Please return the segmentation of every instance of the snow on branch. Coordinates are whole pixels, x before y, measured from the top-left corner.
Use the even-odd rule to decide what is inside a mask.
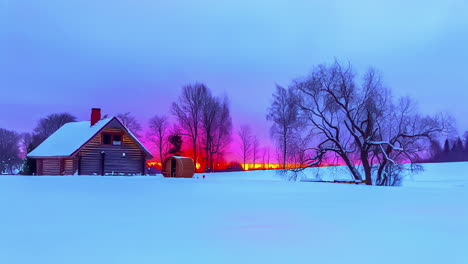
[[[406,151],[403,148],[394,146],[394,145],[387,141],[368,141],[367,143],[371,145],[378,145],[382,146],[383,145],[387,145],[391,147],[392,149],[400,151]]]

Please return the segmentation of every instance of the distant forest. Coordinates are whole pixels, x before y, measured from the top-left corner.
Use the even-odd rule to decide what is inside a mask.
[[[464,133],[464,140],[460,137],[451,140],[447,138],[442,145],[437,141],[432,141],[430,148],[430,157],[422,161],[425,162],[451,162],[468,161],[468,131]]]

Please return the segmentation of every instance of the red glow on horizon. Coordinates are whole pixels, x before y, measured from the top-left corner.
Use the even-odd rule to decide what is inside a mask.
[[[243,164],[233,161],[235,162],[227,162],[219,163],[215,165],[214,171],[238,171],[261,170],[267,170],[280,169],[282,168],[282,164],[246,164],[245,169],[243,165]],[[154,168],[158,170],[162,170],[162,166],[161,162],[155,161],[148,161],[146,164],[148,168]],[[203,164],[200,163],[196,163],[196,172],[205,172],[207,171],[201,168],[204,168]]]
[[[254,164],[252,163],[247,163],[244,165],[235,161],[233,162],[225,162],[216,164],[215,168],[214,168],[213,172],[220,171],[243,171],[266,170],[278,170],[283,168],[282,164],[276,163],[267,164],[259,163]],[[162,170],[162,166],[161,162],[154,161],[150,161],[146,163],[148,168],[154,168],[158,170]],[[304,165],[292,164],[286,164],[286,169],[299,168],[303,168],[308,167]],[[200,163],[196,163],[196,172],[200,173],[208,171],[201,168],[205,167]],[[344,164],[331,164],[323,163],[320,165],[315,166],[318,167],[324,167],[341,166]]]

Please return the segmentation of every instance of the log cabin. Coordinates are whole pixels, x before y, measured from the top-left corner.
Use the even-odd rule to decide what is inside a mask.
[[[152,158],[151,154],[144,146],[120,120],[116,117],[101,119],[101,110],[98,108],[93,108],[91,112],[91,121],[73,122],[64,125],[49,137],[35,149],[28,154],[27,156],[36,160],[36,175],[142,175],[146,174],[146,160]]]

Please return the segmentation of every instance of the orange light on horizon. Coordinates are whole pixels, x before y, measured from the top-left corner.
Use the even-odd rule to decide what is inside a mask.
[[[282,164],[269,164],[255,163],[257,164],[250,163],[246,163],[244,168],[244,164],[235,163],[229,162],[219,163],[215,166],[215,170],[223,170],[229,168],[234,164],[238,164],[242,170],[246,171],[257,170],[269,170],[282,169]],[[161,162],[153,161],[148,161],[146,164],[148,168],[155,168],[159,170],[163,168]],[[321,167],[340,166],[344,164],[339,164],[325,163],[325,162],[316,167]],[[293,164],[287,164],[285,168],[293,168],[306,167],[305,165]],[[195,166],[197,172],[201,172],[202,164],[197,162]]]
[[[278,169],[282,167],[282,165],[280,164],[267,164],[269,165],[257,163],[256,164],[250,163],[246,163],[244,167],[244,164],[241,164],[241,166],[244,171],[253,170],[263,170],[274,169]]]
[[[152,161],[148,162],[146,164],[148,168],[153,167],[158,168],[156,169],[161,169],[162,167],[162,166],[161,162],[157,162]]]

